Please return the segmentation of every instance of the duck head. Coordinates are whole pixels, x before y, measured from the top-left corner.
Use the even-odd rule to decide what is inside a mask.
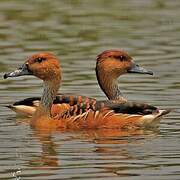
[[[59,77],[61,80],[61,69],[60,64],[58,60],[53,54],[49,53],[39,53],[33,55],[26,60],[24,64],[17,69],[11,72],[4,74],[4,79],[6,79],[10,77],[15,77],[27,75],[33,75],[44,81],[50,81],[54,79]]]
[[[97,57],[96,71],[101,69],[101,72],[103,72],[112,76],[116,78],[123,74],[128,73],[136,73],[153,75],[153,72],[142,67],[141,67],[134,62],[133,59],[126,51],[122,50],[118,50],[114,49],[116,50],[107,50],[103,52],[99,55]]]

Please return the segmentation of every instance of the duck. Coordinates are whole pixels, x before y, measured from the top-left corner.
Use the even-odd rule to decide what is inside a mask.
[[[65,108],[54,108],[55,114],[52,110],[54,105],[53,103],[58,93],[62,79],[60,61],[51,53],[39,53],[31,56],[26,60],[24,64],[14,71],[4,74],[4,79],[21,76],[32,75],[42,80],[43,80],[44,88],[43,93],[38,106],[37,106],[35,111],[32,115],[30,123],[33,127],[39,128],[62,129],[88,129],[111,128],[132,128],[147,127],[157,125],[162,117],[170,112],[170,110],[162,110],[156,107],[147,104],[128,101],[126,100],[121,101],[121,95],[118,88],[115,86],[117,82],[109,83],[109,91],[105,91],[101,85],[100,86],[105,92],[108,98],[113,100],[98,101],[92,98],[82,101],[82,99],[71,105],[65,103]],[[152,72],[138,66],[126,52],[118,50],[108,50],[100,54],[97,58],[97,64],[96,73],[98,68],[104,67],[105,71],[114,79],[123,74],[128,72],[133,73],[152,74]],[[109,76],[105,81],[100,75],[103,71],[97,74],[100,84],[107,82]]]
[[[144,68],[140,67],[132,61],[132,59],[129,54],[125,51],[121,49],[110,49],[112,50],[108,50],[104,51],[97,56],[96,61],[96,66],[95,70],[98,83],[101,89],[109,100],[114,100],[122,102],[127,102],[127,99],[123,97],[123,96],[118,85],[118,80],[119,76],[120,76],[127,73],[136,73],[153,75],[153,72]],[[55,112],[59,113],[60,110],[64,111],[64,109],[69,109],[70,107],[79,103],[90,101],[94,101],[97,99],[90,97],[88,97],[80,95],[66,94],[62,94],[58,93],[55,98],[51,109],[52,113],[55,114]],[[31,117],[36,110],[36,109],[39,105],[41,97],[29,97],[31,98],[26,98],[22,100],[14,102],[15,103],[5,106],[7,107],[16,112],[16,113],[26,117]],[[124,59],[128,59],[130,61],[125,62]],[[127,71],[125,69],[129,67],[132,67]],[[45,59],[46,53],[43,54],[43,55]]]
[[[117,100],[123,102],[127,102],[127,99],[124,98],[120,90],[120,88],[118,84],[118,79],[121,75],[129,73],[133,73],[146,74],[153,75],[153,72],[150,70],[146,70],[145,68],[141,67],[134,62],[132,58],[126,51],[117,49],[110,49],[112,50],[107,50],[98,55],[96,59],[96,68],[95,68],[97,80],[99,85],[101,89],[109,100]]]

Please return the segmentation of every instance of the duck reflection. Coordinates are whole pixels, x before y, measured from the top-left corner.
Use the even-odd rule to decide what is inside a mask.
[[[29,166],[38,167],[38,168],[42,167],[58,167],[59,165],[58,158],[58,154],[57,150],[56,150],[58,146],[53,140],[52,136],[49,134],[42,134],[38,132],[34,132],[35,137],[37,138],[42,146],[41,154],[40,156],[29,161]]]
[[[76,141],[85,143],[89,144],[93,144],[92,150],[88,149],[89,150],[93,153],[101,155],[106,161],[108,155],[118,156],[120,159],[127,160],[135,159],[132,154],[129,154],[128,149],[125,145],[134,144],[139,144],[143,143],[148,139],[154,138],[159,133],[158,129],[148,130],[137,129],[127,130],[122,131],[118,129],[108,129],[81,131],[62,131],[64,130],[55,131],[44,129],[46,130],[40,129],[41,130],[33,129],[32,128],[34,137],[39,141],[42,147],[41,155],[38,157],[36,157],[29,161],[29,166],[37,168],[47,168],[56,167],[58,168],[62,166],[61,162],[61,158],[64,156],[60,154],[61,148],[60,146],[66,146],[66,144],[70,144],[76,142]],[[116,172],[116,168],[113,168],[112,164],[108,163],[104,169],[109,172],[113,173]],[[118,148],[114,145],[122,145],[122,148]],[[64,138],[57,141],[58,136]],[[72,148],[71,151],[73,154],[76,150]],[[80,153],[81,149],[77,152]]]

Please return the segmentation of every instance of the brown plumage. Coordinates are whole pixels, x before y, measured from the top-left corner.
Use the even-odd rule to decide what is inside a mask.
[[[66,128],[70,129],[99,128],[124,128],[144,126],[149,126],[153,125],[159,121],[160,117],[170,112],[166,110],[159,110],[152,106],[130,102],[122,98],[119,92],[116,80],[119,76],[128,72],[135,73],[152,74],[152,72],[139,67],[135,64],[130,56],[126,52],[117,50],[113,50],[107,51],[98,56],[96,69],[98,80],[102,89],[103,89],[108,98],[114,100],[108,101],[96,101],[96,99],[79,96],[80,97],[57,95],[58,90],[61,82],[61,68],[58,60],[53,54],[47,53],[40,53],[32,56],[18,69],[12,72],[5,74],[4,78],[21,76],[24,75],[33,75],[43,80],[44,82],[44,91],[41,99],[39,102],[39,98],[25,99],[24,101],[16,102],[13,106],[22,106],[29,103],[34,109],[32,115],[31,124],[36,127],[41,128]],[[108,75],[106,78],[104,74]]]
[[[152,74],[152,72],[146,70],[141,67],[139,67],[134,63],[132,59],[128,54],[128,53],[122,50],[108,50],[103,52],[99,55],[97,57],[96,70],[96,74],[98,82],[101,88],[108,98],[110,100],[117,100],[123,102],[127,102],[127,101],[122,95],[119,88],[117,80],[119,76],[128,73],[133,73]],[[23,115],[24,116],[32,116],[36,109],[39,103],[40,99],[40,97],[36,97],[32,98],[29,98],[16,102],[12,105],[9,105],[8,107],[19,114]],[[68,110],[69,106],[74,105],[78,103],[86,102],[86,100],[91,99],[93,98],[90,98],[81,96],[69,95],[58,94],[53,104],[57,104],[52,106],[52,114],[54,114],[54,111],[58,109],[58,110],[61,109],[62,111],[66,109]],[[31,59],[35,58],[34,55]]]

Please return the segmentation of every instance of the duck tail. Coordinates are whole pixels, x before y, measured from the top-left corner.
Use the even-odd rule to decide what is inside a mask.
[[[6,107],[13,110],[14,106],[12,105],[6,105],[3,107]]]
[[[32,106],[31,108],[31,106],[21,105],[6,105],[4,106],[10,109],[18,114],[23,116],[28,117],[32,116],[36,109],[36,108]]]
[[[141,120],[142,120],[141,123],[142,123],[141,125],[145,127],[155,127],[159,126],[159,121],[160,123],[161,118],[172,111],[171,109],[165,109],[161,110],[157,110],[153,113],[152,114],[144,115]]]
[[[171,112],[173,110],[171,109],[166,109],[164,110],[159,110],[158,115],[157,113],[157,117],[161,117]]]

